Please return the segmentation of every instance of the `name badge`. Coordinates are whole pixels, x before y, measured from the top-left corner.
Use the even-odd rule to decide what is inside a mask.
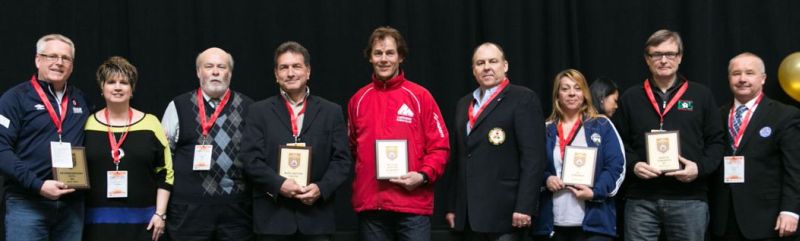
[[[195,145],[195,148],[193,162],[193,170],[197,171],[200,170],[210,170],[211,166],[211,161],[213,150],[213,145]]]
[[[127,198],[128,194],[128,171],[107,171],[107,198]]]
[[[744,156],[725,156],[723,160],[724,166],[724,183],[745,183],[745,160]]]
[[[69,142],[51,142],[50,148],[51,152],[52,168],[73,168],[72,152],[71,143]]]

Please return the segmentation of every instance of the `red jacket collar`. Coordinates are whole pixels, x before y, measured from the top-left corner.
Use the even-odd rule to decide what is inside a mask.
[[[384,82],[384,81],[378,79],[375,74],[371,75],[373,86],[374,84],[375,88],[383,90],[392,89],[399,87],[406,80],[404,77],[404,71],[400,70],[398,75]]]

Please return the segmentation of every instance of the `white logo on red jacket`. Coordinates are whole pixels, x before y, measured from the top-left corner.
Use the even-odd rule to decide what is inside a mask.
[[[412,118],[413,120],[414,115],[413,111],[405,104],[404,104],[398,109],[397,114],[397,116],[396,121],[401,122],[408,123],[412,123]]]

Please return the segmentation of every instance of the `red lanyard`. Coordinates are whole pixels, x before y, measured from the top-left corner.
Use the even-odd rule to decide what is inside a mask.
[[[286,98],[284,97],[285,104],[289,114],[290,118],[291,126],[292,130],[292,134],[295,139],[295,143],[296,142],[299,135],[298,126],[297,122],[299,118],[299,116],[304,114],[306,110],[307,105],[307,101],[304,100],[301,109],[295,117],[295,115],[292,106]]]
[[[469,128],[472,128],[474,126],[477,119],[485,108],[486,108],[499,93],[503,91],[503,89],[507,86],[509,82],[508,79],[504,79],[499,85],[495,92],[480,106],[477,112],[473,114],[474,103],[475,101],[474,99],[470,104],[468,108],[468,114]]]
[[[130,124],[132,120],[133,113],[131,108],[129,106],[128,111],[128,122],[125,129],[118,142],[116,139],[112,131],[111,126],[111,121],[110,121],[107,107],[104,111],[105,118],[107,122],[108,126],[107,130],[109,142],[110,144],[112,157],[113,159],[113,163],[118,167],[121,160],[120,149],[121,146],[125,140],[128,134],[130,128]]]
[[[660,125],[659,129],[663,130],[664,117],[678,101],[688,88],[688,82],[684,82],[675,95],[664,108],[664,112],[662,113],[656,102],[651,86],[648,80],[645,80],[644,85],[644,89],[651,104],[654,109],[660,118]]]
[[[197,93],[197,104],[199,109],[199,113],[203,138],[207,138],[209,132],[214,123],[224,108],[228,101],[230,97],[230,90],[226,90],[226,91],[221,101],[216,107],[214,112],[210,118],[206,120],[206,115],[205,104],[203,99],[202,90],[198,88]]]
[[[60,118],[56,115],[55,110],[49,101],[42,88],[37,82],[34,74],[30,81],[33,87],[39,96],[45,107],[51,119],[56,127],[59,138],[59,141],[61,141],[62,127],[63,122],[67,114],[67,108],[68,100],[67,102],[68,97],[66,93],[66,86],[65,89],[65,94],[62,96]]]
[[[577,130],[580,128],[581,124],[581,119],[577,118],[569,134],[568,135],[564,135],[562,125],[563,124],[560,120],[557,126],[557,132],[559,140],[559,145],[562,161],[564,158],[565,150],[566,146],[574,140]]]
[[[763,97],[762,93],[756,100],[752,108],[749,108],[746,115],[737,131],[737,135],[733,138],[733,150],[737,150],[740,143],[741,138],[747,127],[749,123],[751,115],[753,111],[759,104]],[[735,105],[734,104],[731,108],[729,115],[729,119],[728,124],[729,128],[733,129],[733,121]]]

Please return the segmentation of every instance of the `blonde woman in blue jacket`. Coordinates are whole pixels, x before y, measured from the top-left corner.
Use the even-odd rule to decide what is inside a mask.
[[[616,236],[616,221],[614,197],[623,181],[625,159],[622,141],[609,118],[598,114],[592,104],[590,90],[585,78],[578,70],[568,69],[556,75],[552,94],[553,102],[553,110],[547,121],[546,128],[546,147],[548,162],[543,181],[547,188],[542,190],[538,217],[532,233],[535,240],[571,241],[575,240],[588,241],[611,240]],[[561,178],[562,158],[567,146],[597,148],[593,185],[565,185]]]

